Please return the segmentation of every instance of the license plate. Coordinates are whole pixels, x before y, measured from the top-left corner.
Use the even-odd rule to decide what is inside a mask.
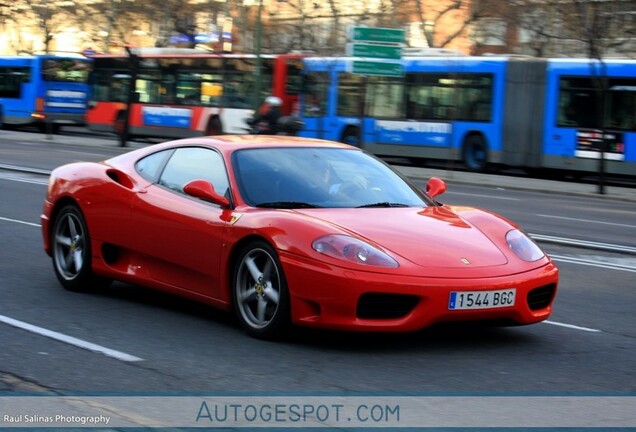
[[[449,310],[461,310],[480,309],[499,308],[513,306],[515,303],[516,289],[512,288],[513,289],[484,291],[473,291],[451,292],[449,299]]]

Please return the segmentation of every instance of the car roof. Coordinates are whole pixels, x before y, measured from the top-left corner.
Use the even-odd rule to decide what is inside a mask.
[[[172,148],[195,146],[203,146],[217,149],[227,157],[232,153],[238,150],[260,148],[290,148],[294,147],[346,149],[360,150],[349,145],[333,141],[292,136],[272,135],[221,135],[217,136],[206,136],[168,141],[136,150],[109,159],[105,162],[113,166],[132,165],[137,160],[153,153]]]
[[[292,136],[270,135],[218,135],[220,136],[200,137],[171,141],[162,144],[160,145],[168,147],[175,146],[202,145],[214,147],[222,151],[233,151],[245,148],[297,147],[304,147],[345,148],[354,148],[350,146],[342,143],[326,140],[307,138]]]

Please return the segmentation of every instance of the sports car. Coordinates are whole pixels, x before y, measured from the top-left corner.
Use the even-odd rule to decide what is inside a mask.
[[[436,200],[447,188],[443,180],[431,177],[424,191],[377,158],[355,147],[329,141],[280,136],[224,136],[185,139],[147,146],[98,163],[71,163],[52,171],[41,219],[45,251],[51,256],[55,274],[64,288],[77,291],[106,287],[113,279],[185,296],[234,313],[248,334],[263,339],[277,338],[293,325],[352,331],[414,332],[435,323],[449,321],[493,321],[529,325],[549,318],[557,288],[559,271],[547,255],[514,223],[491,212],[470,207],[445,205]]]

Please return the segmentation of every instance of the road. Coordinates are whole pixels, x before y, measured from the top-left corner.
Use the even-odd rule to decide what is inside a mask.
[[[0,352],[0,390],[15,392],[230,392],[381,392],[391,394],[410,392],[636,392],[636,288],[634,284],[636,254],[566,246],[551,242],[540,243],[557,262],[562,275],[550,322],[523,327],[504,328],[470,325],[436,326],[415,334],[395,335],[353,334],[297,329],[283,342],[271,343],[248,338],[232,317],[207,307],[139,287],[118,283],[104,293],[80,294],[63,291],[55,278],[49,257],[43,253],[39,219],[46,188],[46,175],[0,169],[0,332],[3,348]],[[445,203],[480,207],[495,211],[519,223],[528,233],[636,247],[636,201],[566,193],[508,189],[503,178],[498,188],[449,182],[449,190],[441,198]],[[0,130],[0,164],[48,170],[57,165],[76,160],[100,160],[127,150],[103,142],[67,144],[57,135],[54,142],[37,141],[31,137],[4,139]],[[413,177],[421,183],[426,173]]]

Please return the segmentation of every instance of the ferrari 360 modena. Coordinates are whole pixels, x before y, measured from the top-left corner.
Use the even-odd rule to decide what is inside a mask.
[[[489,211],[469,207],[444,205],[437,200],[447,187],[440,178],[431,178],[423,190],[375,157],[357,148],[334,142],[282,136],[240,136],[196,137],[153,145],[97,163],[74,163],[57,168],[52,172],[41,218],[45,251],[51,256],[54,271],[63,288],[76,291],[104,288],[115,280],[181,295],[234,313],[249,335],[266,339],[279,337],[292,325],[351,331],[402,332],[419,330],[435,323],[455,321],[488,321],[529,325],[549,318],[558,283],[558,269],[544,252],[514,223]]]

